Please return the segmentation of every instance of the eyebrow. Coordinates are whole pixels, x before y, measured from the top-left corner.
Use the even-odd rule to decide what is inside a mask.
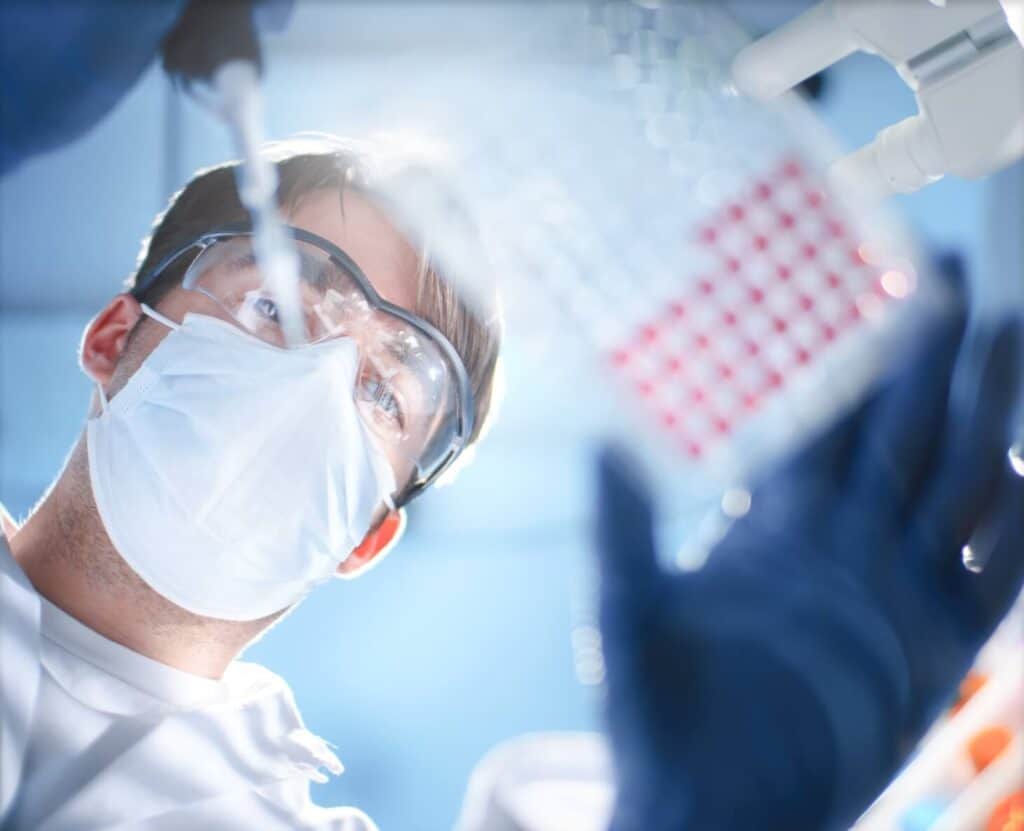
[[[304,282],[318,289],[339,287],[348,273],[343,269],[332,259],[323,260],[299,250],[300,268],[300,276]]]

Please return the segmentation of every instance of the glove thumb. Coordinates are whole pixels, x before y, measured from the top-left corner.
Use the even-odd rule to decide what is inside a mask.
[[[624,604],[642,606],[652,603],[662,575],[657,560],[654,532],[652,503],[646,483],[637,463],[621,447],[609,446],[602,449],[598,458],[598,481],[596,535],[596,547],[600,572],[602,601],[617,606]]]

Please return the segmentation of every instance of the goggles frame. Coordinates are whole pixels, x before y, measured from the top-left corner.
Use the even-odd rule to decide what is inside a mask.
[[[412,326],[437,345],[455,372],[454,384],[458,400],[455,415],[455,435],[441,460],[425,478],[413,479],[399,491],[394,500],[395,508],[403,507],[424,491],[446,471],[465,448],[474,426],[473,396],[468,373],[460,356],[447,338],[429,322],[407,310],[382,298],[358,264],[344,251],[331,241],[303,229],[284,224],[283,229],[292,239],[312,245],[327,254],[331,261],[350,275],[357,283],[373,309],[387,313]],[[194,249],[196,253],[186,266],[186,270],[197,257],[211,245],[221,240],[233,237],[253,236],[255,232],[251,222],[239,222],[220,226],[199,236],[170,253],[136,282],[129,293],[137,299],[152,286],[181,258]]]

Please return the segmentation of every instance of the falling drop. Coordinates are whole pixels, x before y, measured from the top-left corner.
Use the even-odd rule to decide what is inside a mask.
[[[722,511],[727,516],[734,519],[741,518],[749,512],[751,506],[752,498],[750,492],[743,488],[730,488],[723,495],[721,502]]]
[[[1016,442],[1010,449],[1008,453],[1008,457],[1011,467],[1017,475],[1024,477],[1024,439]]]
[[[985,565],[969,544],[963,547],[962,552],[962,560],[965,568],[973,573],[981,573]]]

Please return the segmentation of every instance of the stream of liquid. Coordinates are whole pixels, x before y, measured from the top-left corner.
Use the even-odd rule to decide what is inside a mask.
[[[299,346],[307,342],[301,300],[300,277],[300,259],[293,240],[279,214],[275,196],[278,184],[276,166],[260,151],[265,139],[262,95],[257,71],[250,63],[234,62],[220,69],[214,79],[218,110],[226,122],[240,160],[235,174],[240,200],[250,214],[253,227],[253,246],[266,289],[276,302],[281,325],[287,347]]]

